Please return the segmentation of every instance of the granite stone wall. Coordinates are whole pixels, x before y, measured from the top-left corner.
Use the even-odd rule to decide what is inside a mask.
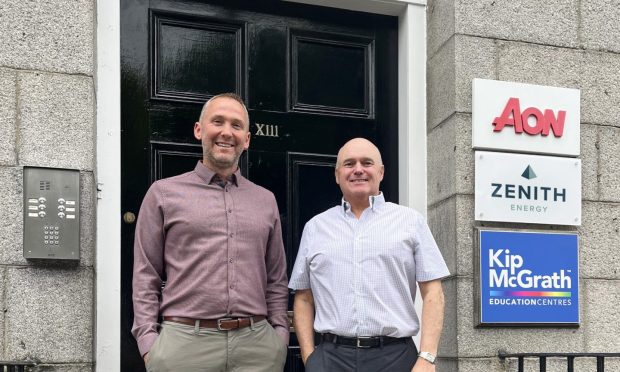
[[[447,312],[440,350],[441,360],[438,371],[477,371],[500,372],[517,370],[515,360],[501,362],[497,356],[500,349],[509,353],[530,352],[620,352],[620,208],[620,43],[620,3],[616,0],[476,0],[429,0],[427,11],[427,101],[429,222],[454,276],[445,282]],[[474,153],[471,147],[471,89],[474,77],[581,89],[582,227],[568,227],[541,225],[483,223],[487,226],[578,231],[580,238],[581,327],[577,328],[491,328],[479,329],[474,327],[473,228],[484,224],[474,221]],[[576,361],[576,370],[596,370],[596,362],[590,358]],[[566,371],[566,360],[549,360],[547,371]],[[608,359],[604,370],[620,370],[620,359]],[[525,370],[538,372],[538,362],[528,359]]]
[[[96,199],[94,176],[96,139],[95,125],[94,60],[95,0],[47,1],[1,0],[0,5],[0,307],[0,360],[8,361],[27,360],[38,363],[34,371],[89,371],[93,369],[93,357],[95,213]],[[23,166],[37,166],[79,169],[81,177],[81,258],[78,264],[44,264],[29,262],[23,258],[22,245]]]

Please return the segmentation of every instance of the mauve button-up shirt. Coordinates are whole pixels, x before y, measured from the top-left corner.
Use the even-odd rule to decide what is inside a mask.
[[[148,352],[157,337],[158,316],[177,316],[200,319],[216,319],[226,317],[244,317],[265,315],[286,344],[288,340],[287,302],[288,298],[286,265],[279,212],[274,196],[271,192],[251,182],[236,172],[232,182],[228,182],[224,187],[211,182],[215,173],[199,161],[194,171],[154,182],[145,196],[139,214],[135,231],[133,288],[134,320],[132,331],[142,356]],[[164,279],[167,283],[161,289]]]

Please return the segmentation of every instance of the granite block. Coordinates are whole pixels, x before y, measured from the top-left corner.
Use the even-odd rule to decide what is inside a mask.
[[[55,1],[38,1],[4,0],[0,4],[0,65],[24,69],[39,70],[93,75],[95,46],[94,35],[96,27],[95,22],[95,1],[89,0]]]
[[[20,164],[86,170],[95,170],[95,118],[94,90],[92,78],[83,76],[41,73],[25,73],[19,73],[19,113],[20,117],[19,132],[20,141],[19,156]]]
[[[7,268],[5,328],[6,336],[5,355],[8,360],[36,360],[45,363],[93,363],[92,347],[93,341],[93,313],[94,293],[93,272],[91,268],[70,268],[66,267],[46,268],[18,266]]]

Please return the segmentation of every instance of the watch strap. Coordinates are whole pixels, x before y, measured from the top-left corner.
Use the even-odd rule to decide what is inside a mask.
[[[432,364],[435,364],[436,356],[430,352],[422,351],[420,353],[419,351],[418,357],[419,357],[426,360],[427,361]]]

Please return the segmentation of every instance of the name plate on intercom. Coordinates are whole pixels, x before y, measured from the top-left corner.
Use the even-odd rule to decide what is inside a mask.
[[[80,232],[80,220],[79,211],[80,207],[79,190],[80,174],[78,170],[32,167],[24,167],[24,227],[23,246],[24,258],[29,259],[79,260]]]

